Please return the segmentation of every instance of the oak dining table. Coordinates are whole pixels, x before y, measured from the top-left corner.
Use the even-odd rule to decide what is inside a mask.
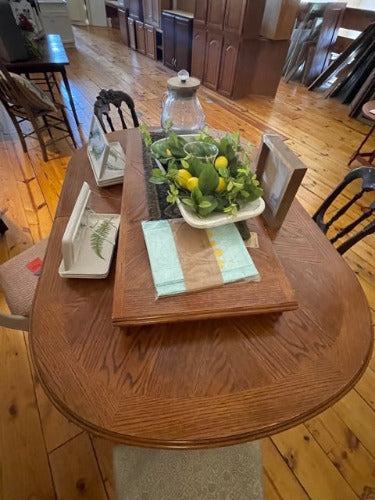
[[[112,315],[115,262],[107,279],[100,280],[64,279],[59,277],[58,270],[61,259],[61,239],[83,181],[87,181],[92,189],[91,207],[101,213],[120,213],[122,189],[127,189],[125,172],[124,186],[97,188],[84,147],[73,155],[66,174],[37,289],[31,319],[31,353],[38,376],[49,398],[66,417],[90,432],[120,443],[151,448],[176,449],[196,449],[220,447],[248,442],[290,428],[321,412],[338,400],[354,386],[363,373],[371,356],[373,339],[370,312],[364,293],[355,275],[299,203],[295,199],[280,231],[269,232],[274,248],[298,299],[298,308],[278,315],[270,314],[190,321],[122,327],[113,326]],[[141,137],[138,129],[112,133],[109,138],[120,141],[126,153],[126,171],[142,165]],[[146,201],[140,197],[138,208],[144,210]]]

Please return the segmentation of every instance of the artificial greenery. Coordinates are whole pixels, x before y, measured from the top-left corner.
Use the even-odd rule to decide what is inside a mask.
[[[168,129],[166,140],[153,142],[146,126],[142,125],[141,130],[145,144],[150,150],[151,155],[164,167],[164,171],[158,168],[152,170],[152,174],[149,181],[155,184],[169,184],[167,199],[168,203],[175,203],[179,200],[201,217],[205,217],[214,212],[223,212],[229,215],[236,215],[238,210],[247,203],[260,197],[263,193],[255,174],[251,171],[249,155],[240,144],[240,136],[238,132],[233,134],[227,133],[223,138],[218,139],[210,135],[206,130],[199,133],[196,141],[209,143],[217,146],[219,152],[218,157],[224,157],[224,162],[228,165],[223,168],[200,159],[192,155],[186,155],[184,147],[187,142],[184,137],[179,136],[174,132]],[[197,178],[197,185],[187,183],[187,176]]]
[[[104,260],[102,254],[104,242],[106,241],[111,229],[113,226],[111,219],[106,219],[97,226],[89,227],[92,231],[91,238],[91,247],[97,256]]]

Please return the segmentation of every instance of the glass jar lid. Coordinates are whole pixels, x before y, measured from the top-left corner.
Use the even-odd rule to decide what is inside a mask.
[[[184,94],[192,93],[197,90],[200,85],[200,80],[194,77],[190,77],[189,73],[185,69],[178,72],[177,76],[172,78],[168,79],[167,83],[168,89],[175,90]]]

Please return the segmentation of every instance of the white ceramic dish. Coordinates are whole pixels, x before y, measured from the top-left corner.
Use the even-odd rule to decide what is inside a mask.
[[[235,216],[223,214],[225,213],[216,212],[204,218],[200,217],[181,202],[178,199],[177,204],[181,214],[185,221],[191,226],[196,228],[205,229],[245,220],[261,215],[265,208],[265,203],[262,198],[258,198],[257,200],[250,202],[241,208]],[[181,135],[189,142],[195,141],[198,136],[194,133],[189,135]],[[155,158],[156,163],[163,173],[165,173],[165,167]],[[162,139],[154,142],[160,142],[166,139]]]
[[[258,198],[256,201],[250,202],[240,209],[235,216],[229,215],[219,212],[215,212],[204,218],[201,218],[178,200],[177,204],[183,218],[190,226],[201,229],[205,229],[246,220],[260,215],[265,210],[265,203],[262,198]]]

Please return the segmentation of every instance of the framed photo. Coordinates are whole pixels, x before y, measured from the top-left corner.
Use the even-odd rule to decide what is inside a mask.
[[[110,147],[105,134],[96,116],[93,115],[90,128],[88,143],[87,153],[96,178],[100,179],[105,171],[108,159]]]
[[[277,134],[263,134],[262,141],[256,161],[256,173],[264,192],[263,197],[266,207],[263,213],[263,217],[268,226],[275,229],[280,228],[291,205],[307,169],[301,161],[285,144]]]

